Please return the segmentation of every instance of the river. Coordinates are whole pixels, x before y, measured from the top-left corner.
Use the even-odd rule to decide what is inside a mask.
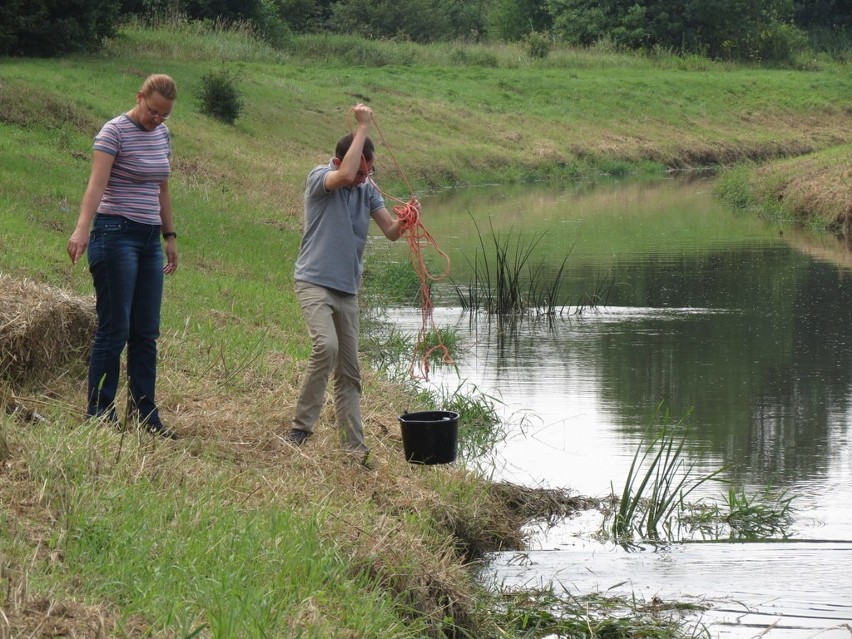
[[[573,594],[616,594],[645,600],[695,600],[708,609],[691,621],[716,638],[852,637],[852,336],[852,279],[847,248],[832,237],[803,233],[788,225],[729,210],[713,196],[711,178],[567,183],[505,188],[483,187],[423,196],[423,222],[448,257],[450,277],[460,287],[483,274],[477,261],[500,237],[507,247],[536,245],[530,263],[545,280],[566,260],[557,314],[505,323],[463,308],[448,280],[434,285],[436,327],[451,327],[460,338],[453,366],[433,366],[427,383],[452,389],[463,385],[496,398],[507,436],[487,459],[473,461],[497,479],[533,486],[562,488],[597,498],[620,492],[645,433],[664,410],[685,432],[684,462],[701,474],[723,469],[720,482],[705,483],[689,499],[722,503],[729,484],[748,496],[766,494],[792,497],[793,520],[782,535],[759,541],[690,535],[665,544],[640,543],[630,548],[600,538],[601,514],[591,511],[549,529],[531,529],[529,551],[494,554],[483,578],[507,586],[557,583]],[[387,317],[399,330],[416,334],[423,320],[415,307],[388,309]],[[430,269],[438,274],[446,265],[440,255],[425,248]],[[404,260],[407,248],[396,244],[390,253]]]

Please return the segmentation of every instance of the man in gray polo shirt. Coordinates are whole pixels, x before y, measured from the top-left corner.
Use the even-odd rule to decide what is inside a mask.
[[[304,196],[304,233],[295,268],[295,289],[313,345],[311,356],[303,379],[291,429],[286,438],[291,444],[302,445],[312,433],[319,418],[330,373],[334,372],[335,421],[345,450],[369,466],[369,449],[365,442],[360,411],[361,379],[358,357],[359,347],[359,306],[357,297],[363,270],[363,257],[371,217],[390,241],[398,240],[404,228],[387,209],[382,195],[370,178],[376,150],[368,135],[372,120],[372,110],[362,103],[351,108],[357,125],[355,132],[344,136],[337,143],[334,156],[328,164],[315,167],[308,175]],[[419,208],[416,198],[411,202]]]

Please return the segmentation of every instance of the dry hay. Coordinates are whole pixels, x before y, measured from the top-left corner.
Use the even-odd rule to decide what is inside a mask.
[[[71,600],[57,599],[51,596],[46,597],[32,596],[26,599],[20,599],[16,594],[15,598],[8,602],[6,610],[0,610],[0,639],[19,637],[65,637],[71,639],[105,639],[118,636],[155,636],[147,633],[142,621],[121,619],[119,614],[105,606],[94,606]],[[15,582],[10,580],[10,588],[15,586]]]
[[[0,563],[0,582],[5,584],[4,598],[0,605],[0,639],[23,637],[64,637],[70,639],[106,639],[119,636],[134,637],[154,637],[163,636],[151,632],[140,615],[123,616],[113,605],[96,605],[83,603],[57,593],[39,594],[31,585],[26,569],[16,566],[8,560]]]
[[[540,522],[546,525],[551,526],[568,517],[585,510],[598,507],[599,502],[591,497],[572,496],[568,490],[536,487],[527,487],[505,482],[499,482],[490,485],[491,493],[519,518],[514,525],[519,527],[532,522]]]
[[[85,359],[92,342],[96,325],[95,303],[93,297],[78,297],[56,288],[30,280],[14,278],[0,273],[0,377],[15,383],[55,377],[62,367],[74,358]]]

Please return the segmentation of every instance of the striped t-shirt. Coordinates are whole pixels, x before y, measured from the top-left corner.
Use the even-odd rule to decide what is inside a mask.
[[[160,184],[170,177],[170,136],[168,128],[162,123],[150,132],[142,128],[123,114],[106,123],[94,139],[93,149],[114,155],[114,161],[107,185],[98,209],[98,214],[120,215],[137,222],[155,225],[161,224],[159,202]]]

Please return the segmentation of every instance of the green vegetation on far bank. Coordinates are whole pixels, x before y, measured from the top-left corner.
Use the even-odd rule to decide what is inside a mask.
[[[373,473],[352,466],[338,453],[329,412],[309,448],[295,451],[282,442],[309,345],[292,291],[292,266],[300,238],[302,185],[308,168],[329,158],[335,139],[347,130],[347,107],[367,100],[377,113],[380,185],[395,196],[406,188],[391,152],[416,190],[463,184],[588,176],[732,164],[831,150],[852,138],[848,112],[852,76],[842,64],[801,71],[748,68],[584,51],[554,51],[545,63],[527,59],[518,48],[377,43],[348,38],[305,38],[302,44],[335,43],[338,54],[303,58],[273,50],[241,33],[177,25],[158,31],[129,27],[97,55],[52,60],[0,59],[0,272],[89,296],[92,283],[83,263],[72,269],[64,251],[89,174],[92,137],[103,122],[128,107],[145,74],[164,71],[177,78],[180,94],[169,126],[174,137],[173,197],[182,267],[166,284],[159,389],[164,416],[185,438],[173,444],[81,423],[85,363],[77,360],[57,371],[41,371],[25,387],[0,381],[0,627],[16,635],[143,637],[513,637],[528,631],[526,607],[502,606],[482,594],[468,567],[490,550],[523,547],[522,525],[537,514],[523,494],[459,467],[418,468],[402,461],[397,415],[426,406],[431,399],[371,372],[366,375],[364,406],[367,433],[380,467]],[[203,115],[196,96],[205,75],[221,69],[237,78],[245,108],[232,127]],[[678,631],[665,624],[641,632],[626,623],[621,636],[674,636]],[[350,63],[358,50],[365,56],[383,56],[383,66]]]

